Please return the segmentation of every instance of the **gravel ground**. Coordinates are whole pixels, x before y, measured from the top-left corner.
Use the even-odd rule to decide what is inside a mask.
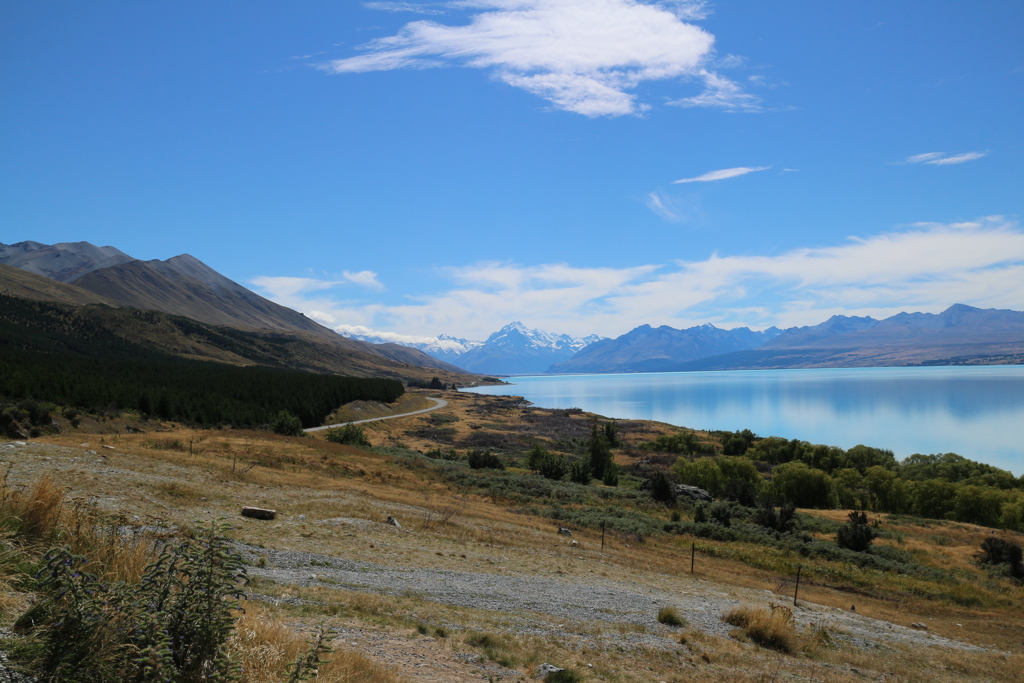
[[[643,626],[652,633],[630,633],[617,637],[635,644],[663,646],[670,642],[656,633],[670,631],[656,622],[658,608],[673,606],[688,620],[690,627],[711,635],[726,636],[732,627],[720,621],[720,615],[739,604],[784,604],[789,598],[769,592],[735,588],[721,590],[704,581],[689,581],[677,591],[667,592],[605,579],[589,579],[584,582],[543,577],[390,566],[312,553],[281,551],[237,544],[244,558],[254,565],[265,556],[267,567],[250,567],[250,573],[283,584],[340,588],[394,595],[411,594],[443,604],[494,611],[519,617],[516,632],[542,636],[556,636],[571,632],[571,624],[592,626],[598,623]],[[983,648],[833,608],[804,603],[793,611],[798,623],[823,625],[847,642],[866,648],[885,643],[948,647],[981,652]]]

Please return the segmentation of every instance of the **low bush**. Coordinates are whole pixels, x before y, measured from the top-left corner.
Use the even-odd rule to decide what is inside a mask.
[[[1010,576],[1020,579],[1024,577],[1024,551],[1015,543],[994,536],[984,539],[977,557],[980,564],[996,566],[1005,564]]]
[[[355,424],[347,424],[340,427],[327,430],[326,439],[333,443],[363,446],[369,447],[371,444],[363,427]]]
[[[859,552],[867,552],[876,535],[873,529],[869,526],[866,512],[851,511],[848,516],[848,522],[837,530],[836,541],[839,547]]]
[[[488,450],[472,449],[467,453],[467,460],[468,464],[471,469],[491,469],[504,470],[504,464],[500,457]]]
[[[797,635],[793,622],[792,610],[783,606],[771,605],[770,609],[756,608],[748,606],[742,606],[734,608],[721,617],[724,622],[742,629],[743,634],[753,642],[763,647],[791,654],[796,649]]]
[[[275,433],[287,436],[301,436],[303,432],[302,424],[300,419],[286,410],[281,410],[273,419],[270,424],[270,429]]]
[[[658,622],[668,626],[681,627],[688,625],[686,619],[679,614],[677,609],[673,607],[664,607],[658,610],[657,619]]]

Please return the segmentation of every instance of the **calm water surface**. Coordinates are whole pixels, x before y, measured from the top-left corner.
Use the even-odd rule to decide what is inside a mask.
[[[1009,470],[1019,477],[1024,470],[1024,366],[986,366],[978,367],[870,368],[514,377],[509,385],[472,388],[466,391],[502,395],[521,395],[541,408],[578,408],[610,417],[654,420],[691,428],[737,430],[747,428],[762,436],[774,435],[849,448],[860,443],[893,450],[898,459],[914,453],[955,453]]]

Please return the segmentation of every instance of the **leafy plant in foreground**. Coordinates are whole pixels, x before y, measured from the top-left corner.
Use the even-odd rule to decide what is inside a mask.
[[[158,682],[235,681],[238,672],[225,647],[234,627],[234,618],[247,578],[241,557],[231,548],[221,526],[212,525],[192,537],[165,545],[157,560],[147,567],[139,585],[117,582],[106,584],[82,569],[88,559],[73,554],[68,547],[52,549],[46,555],[39,586],[44,598],[16,622],[16,629],[24,634],[13,654],[43,680]]]

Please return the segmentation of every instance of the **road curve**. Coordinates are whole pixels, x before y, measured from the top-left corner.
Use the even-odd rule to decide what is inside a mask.
[[[436,402],[434,406],[424,409],[401,414],[367,419],[321,426],[303,430],[308,433],[345,426],[345,425],[366,423],[376,421],[400,418],[429,412],[448,406],[448,402],[442,399],[430,397],[425,397],[429,400]]]

